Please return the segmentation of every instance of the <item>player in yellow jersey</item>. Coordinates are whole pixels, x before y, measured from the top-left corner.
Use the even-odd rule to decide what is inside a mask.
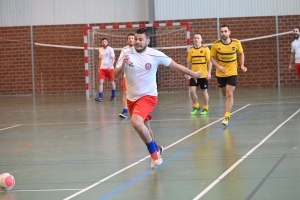
[[[190,48],[188,52],[187,63],[187,67],[193,71],[196,72],[200,70],[201,72],[201,77],[196,80],[192,78],[190,79],[189,80],[189,87],[190,95],[194,105],[193,110],[193,111],[189,114],[194,115],[200,110],[200,106],[196,92],[197,87],[200,87],[201,89],[202,94],[203,98],[203,109],[201,113],[200,114],[205,116],[208,112],[209,108],[208,104],[209,98],[209,96],[207,92],[208,85],[208,81],[211,77],[211,72],[212,64],[210,61],[210,51],[208,47],[202,45],[202,37],[200,33],[195,33],[193,39],[194,43],[193,47]]]
[[[225,113],[224,118],[222,122],[223,125],[227,126],[230,118],[230,112],[234,102],[233,95],[235,89],[237,84],[237,77],[238,73],[237,72],[238,64],[237,60],[239,57],[239,63],[242,71],[246,73],[247,69],[244,65],[244,55],[242,46],[239,40],[230,38],[230,34],[231,32],[228,25],[222,25],[220,29],[220,33],[221,39],[216,41],[212,44],[211,51],[211,60],[212,64],[216,67],[216,74],[218,85],[223,96],[226,96]]]

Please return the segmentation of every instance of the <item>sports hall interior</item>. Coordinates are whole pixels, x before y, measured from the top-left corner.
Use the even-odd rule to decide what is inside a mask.
[[[0,191],[0,200],[107,199],[183,200],[188,199],[220,200],[251,199],[260,200],[299,199],[300,175],[299,171],[300,163],[300,78],[294,69],[288,70],[294,28],[300,27],[299,1],[259,0],[246,1],[230,0],[219,1],[177,0],[149,0],[107,1],[103,0],[35,1],[3,0],[0,4],[0,173],[11,173],[17,182],[11,191]],[[238,69],[238,84],[234,94],[234,102],[230,124],[226,127],[221,124],[224,111],[225,98],[219,93],[214,66],[208,88],[210,111],[207,116],[190,115],[193,103],[189,95],[187,82],[184,76],[160,65],[157,73],[158,103],[152,114],[151,127],[157,142],[164,147],[163,164],[152,171],[147,149],[131,125],[130,118],[120,119],[118,115],[122,109],[122,78],[115,79],[117,94],[117,101],[109,101],[111,86],[107,80],[104,84],[104,102],[97,102],[93,99],[97,94],[97,50],[100,37],[108,37],[109,45],[116,49],[116,58],[120,53],[119,49],[126,45],[126,35],[136,29],[134,25],[145,26],[154,31],[153,45],[177,62],[186,66],[187,50],[193,43],[192,37],[194,33],[201,33],[204,45],[209,46],[220,36],[219,27],[228,23],[232,38],[240,39],[244,48],[246,73]],[[98,37],[93,37],[93,29],[97,29]],[[197,93],[201,105],[202,99],[199,89]],[[173,25],[181,23],[188,24],[188,26]]]

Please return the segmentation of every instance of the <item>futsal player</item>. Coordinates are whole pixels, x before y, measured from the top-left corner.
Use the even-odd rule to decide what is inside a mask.
[[[300,32],[299,33],[299,28],[294,28],[293,32],[294,36],[294,40],[291,45],[291,53],[289,65],[289,71],[292,67],[292,64],[295,63],[295,67],[298,75],[300,78],[300,40],[299,36]]]
[[[230,118],[231,111],[234,101],[233,96],[237,83],[237,78],[238,74],[237,70],[238,64],[237,60],[238,56],[241,69],[244,73],[248,70],[244,65],[244,55],[242,46],[239,40],[230,37],[231,32],[228,25],[221,25],[220,31],[221,39],[216,41],[212,44],[211,51],[211,60],[212,64],[216,67],[216,74],[218,85],[222,94],[222,95],[226,97],[225,110],[224,118],[222,122],[223,125],[227,126]]]
[[[119,114],[119,117],[124,119],[127,118],[128,114],[128,110],[126,94],[126,81],[125,72],[122,79],[123,93],[122,102],[123,108],[122,113]],[[127,46],[123,47],[123,49],[121,51],[118,61],[123,58],[126,54],[126,52],[131,51],[134,49],[134,34],[131,33],[127,35]]]
[[[210,51],[208,47],[202,45],[202,36],[199,32],[198,33],[194,34],[193,42],[194,41],[193,47],[190,48],[188,52],[187,61],[187,67],[193,71],[195,72],[200,70],[201,72],[201,77],[196,80],[192,78],[189,79],[189,89],[190,95],[194,105],[193,106],[193,111],[190,112],[191,115],[195,115],[199,110],[200,112],[200,106],[197,95],[196,91],[197,87],[200,87],[203,99],[203,109],[201,113],[199,114],[204,115],[208,114],[209,107],[208,102],[209,100],[209,96],[207,91],[208,87],[208,81],[211,77],[211,72],[212,64],[210,60]]]
[[[111,84],[112,88],[112,94],[110,99],[111,101],[116,99],[116,88],[113,75],[114,64],[115,60],[115,56],[114,49],[109,46],[108,47],[108,42],[107,38],[102,38],[100,42],[101,43],[101,47],[99,50],[99,58],[98,69],[99,89],[99,94],[97,98],[94,99],[97,101],[102,102],[103,100],[103,84],[106,77],[107,77]]]
[[[159,147],[154,139],[152,130],[150,128],[150,121],[152,118],[151,113],[154,109],[158,101],[157,95],[158,95],[157,91],[156,74],[159,65],[163,65],[172,69],[189,75],[197,79],[201,75],[200,71],[194,72],[183,66],[178,64],[162,52],[149,47],[148,46],[150,39],[150,33],[148,29],[140,28],[135,32],[134,41],[134,50],[127,52],[125,56],[117,62],[116,67],[114,70],[114,74],[115,78],[120,77],[124,71],[126,77],[127,103],[131,119],[132,125],[146,146],[150,154],[152,160],[150,165],[152,169],[159,165],[163,162],[161,155],[163,149],[159,148]]]

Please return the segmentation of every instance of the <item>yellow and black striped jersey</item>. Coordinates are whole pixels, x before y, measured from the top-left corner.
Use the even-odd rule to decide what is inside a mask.
[[[208,71],[208,67],[207,64],[209,60],[210,62],[210,50],[209,48],[205,46],[201,46],[200,48],[191,47],[188,52],[188,54],[187,61],[192,63],[191,70],[195,72],[200,70],[201,72],[201,77],[199,78],[205,78],[207,75]]]
[[[228,44],[223,44],[221,40],[218,40],[213,43],[211,49],[211,56],[216,57],[217,59],[218,64],[226,68],[226,72],[225,74],[216,69],[216,76],[219,77],[225,77],[230,76],[237,75],[237,69],[238,65],[237,60],[237,54],[243,53],[243,49],[241,44],[239,40],[232,38],[231,37],[231,42]]]

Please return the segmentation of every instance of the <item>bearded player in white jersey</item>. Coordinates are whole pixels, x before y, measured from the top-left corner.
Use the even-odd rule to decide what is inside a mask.
[[[300,77],[300,36],[300,29],[298,28],[294,28],[293,32],[294,36],[294,40],[291,45],[291,53],[289,65],[289,71],[292,67],[293,62],[294,64],[299,77]]]
[[[161,64],[172,69],[183,73],[189,75],[195,79],[200,78],[201,72],[194,72],[183,66],[177,63],[163,53],[148,46],[150,39],[150,33],[148,29],[140,28],[135,32],[134,41],[134,48],[132,51],[128,51],[124,57],[118,61],[114,70],[114,77],[117,78],[121,76],[124,71],[126,78],[127,100],[128,107],[131,118],[132,125],[146,145],[152,159],[151,164],[152,169],[161,164],[164,160],[160,157],[163,150],[162,146],[158,146],[154,139],[152,129],[151,131],[149,120],[153,119],[150,114],[154,109],[158,100],[157,95],[158,95],[157,91],[156,74],[158,67]]]

